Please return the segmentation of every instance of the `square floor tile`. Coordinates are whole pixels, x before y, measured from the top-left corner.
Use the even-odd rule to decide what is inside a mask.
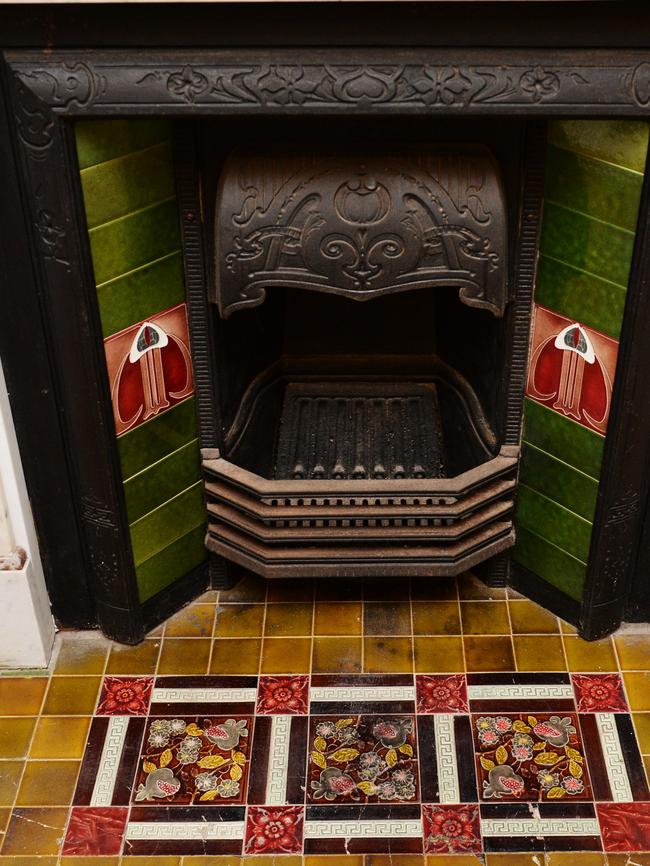
[[[461,601],[460,605],[463,633],[467,635],[499,635],[508,634],[510,629],[507,604],[505,601]]]
[[[583,712],[629,712],[624,694],[621,677],[617,674],[573,674],[572,680],[578,711]]]
[[[357,637],[337,636],[339,637],[315,637],[313,641],[312,668],[312,673],[335,673],[339,672],[358,673],[362,671],[363,638]]]
[[[210,673],[221,675],[244,674],[257,674],[259,670],[262,641],[258,639],[246,639],[216,639],[213,644],[212,655],[210,666]]]
[[[422,714],[441,713],[464,713],[468,711],[468,703],[466,677],[462,675],[417,675],[416,680],[416,690],[417,712]]]
[[[153,682],[153,677],[137,677],[131,678],[106,676],[103,683],[96,712],[97,715],[131,715],[144,716],[148,712]]]
[[[260,676],[259,681],[256,712],[263,715],[306,715],[309,711],[309,676],[295,675],[293,676]]]
[[[417,673],[454,672],[464,672],[465,668],[463,641],[461,637],[452,636],[446,637],[431,636],[423,637],[414,637],[414,668]]]
[[[298,806],[276,806],[256,807],[252,806],[248,811],[246,825],[246,834],[244,850],[245,854],[298,854],[302,851],[303,841],[304,807]]]
[[[11,855],[17,856],[52,855],[58,854],[68,815],[69,808],[20,808],[14,809],[8,825],[4,843],[1,850],[3,857]]]
[[[464,643],[466,667],[467,671],[481,672],[515,670],[515,663],[512,648],[512,642],[510,637],[502,636],[468,636],[463,639]]]
[[[365,637],[364,642],[364,670],[371,673],[413,672],[413,640],[409,637]]]
[[[264,639],[262,648],[261,673],[308,673],[310,669],[312,643],[311,638],[268,638]]]
[[[122,840],[127,819],[128,810],[123,808],[74,807],[71,813],[63,847],[63,855],[90,856],[119,854],[122,846]]]
[[[422,814],[424,845],[425,852],[431,854],[458,854],[475,852],[479,854],[482,850],[480,830],[480,819],[478,806],[474,804],[454,805],[431,805],[425,804],[422,808]]]
[[[604,848],[606,852],[625,852],[650,851],[650,803],[605,803],[597,805],[598,816],[600,825]]]

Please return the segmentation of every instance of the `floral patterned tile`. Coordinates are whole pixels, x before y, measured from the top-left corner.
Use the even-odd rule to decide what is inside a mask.
[[[452,805],[432,805],[424,804],[422,808],[422,814],[424,845],[425,854],[460,854],[481,853],[482,849],[480,830],[479,806],[474,804]]]
[[[417,712],[422,714],[435,713],[463,713],[468,712],[467,684],[465,675],[417,675],[416,680]]]
[[[621,677],[617,674],[572,674],[572,680],[577,706],[579,712],[630,712],[625,698]]]
[[[148,712],[153,684],[153,677],[141,677],[127,678],[106,676],[104,680],[97,709],[96,715],[130,715],[145,716]]]
[[[248,808],[244,852],[248,854],[298,854],[302,853],[304,816],[304,807],[297,806],[252,807]]]
[[[259,685],[256,713],[264,715],[277,714],[306,715],[309,710],[308,699],[309,677],[302,675],[294,676],[260,676]]]

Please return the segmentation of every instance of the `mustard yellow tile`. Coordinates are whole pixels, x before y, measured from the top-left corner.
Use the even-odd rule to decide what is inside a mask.
[[[567,669],[561,636],[533,635],[514,635],[513,640],[516,664],[519,671],[563,671]]]
[[[544,855],[539,853],[523,853],[499,854],[486,854],[486,866],[543,866],[544,861],[543,859]]]
[[[0,716],[33,716],[38,715],[48,683],[48,678],[34,677],[23,678],[19,677],[1,677],[0,682]]]
[[[222,675],[229,674],[247,674],[256,675],[259,669],[262,641],[258,639],[216,639],[213,643],[212,657],[210,667],[210,673]]]
[[[62,806],[70,803],[75,789],[80,763],[76,761],[31,761],[27,762],[16,801],[17,806]]]
[[[642,755],[642,759],[644,766],[646,776],[646,780],[650,785],[650,755]]]
[[[365,637],[364,642],[364,671],[379,673],[404,672],[411,673],[413,669],[413,643],[411,637]]]
[[[265,606],[261,604],[226,604],[217,606],[215,629],[214,633],[215,637],[231,637],[236,638],[257,637],[262,636]]]
[[[309,673],[311,661],[311,638],[265,638],[262,646],[261,673]]]
[[[183,866],[239,866],[248,860],[237,856],[187,856],[183,858]],[[130,857],[124,857],[122,866],[128,866],[132,858]],[[142,864],[142,866],[151,866],[149,860],[146,864]],[[153,866],[157,866],[154,862]]]
[[[631,710],[636,711],[650,710],[650,672],[624,672],[623,677],[628,698],[628,702]]]
[[[607,638],[603,640],[588,642],[577,636],[565,635],[563,639],[568,667],[571,672],[608,672],[617,671],[618,667],[611,639]]]
[[[515,664],[510,637],[500,636],[467,636],[463,638],[465,653],[466,668],[468,672],[496,671],[515,670]]]
[[[593,852],[554,852],[546,855],[546,866],[606,866],[607,861],[604,854]]]
[[[216,607],[212,604],[191,604],[167,620],[165,631],[165,637],[210,637],[212,633]]]
[[[242,859],[242,866],[271,866],[277,866],[277,857],[268,854],[266,855],[245,855]],[[298,855],[282,855],[282,866],[285,866],[285,857],[286,859],[286,866],[302,866],[302,857]],[[219,864],[214,865],[219,866]]]
[[[614,637],[614,641],[618,655],[621,670],[650,670],[650,635],[620,635]]]
[[[610,853],[607,855],[608,859],[607,860],[608,866],[650,866],[650,854],[636,853],[632,854],[618,854]]]
[[[358,673],[362,671],[362,637],[355,637],[340,636],[336,637],[315,637],[313,644],[312,673],[334,673],[338,672],[353,673]]]
[[[523,599],[519,600],[510,599],[508,603],[513,634],[538,634],[557,633],[559,629],[557,617],[530,600]]]
[[[7,829],[2,851],[2,855],[57,855],[68,816],[68,808],[20,808],[14,810]],[[38,863],[29,866],[42,866]]]
[[[61,857],[60,862],[60,866],[119,866],[120,861],[120,857],[104,857],[96,856],[88,857],[71,856],[67,857]],[[149,859],[149,866],[162,866],[159,862],[160,858],[156,857]],[[174,866],[178,866],[179,862],[177,858]],[[41,865],[39,860],[38,866]]]
[[[459,596],[461,600],[491,600],[504,599],[508,596],[505,588],[495,588],[489,587],[472,573],[468,573],[457,578]]]
[[[632,715],[637,739],[640,749],[643,754],[650,754],[650,712],[646,713],[633,713]]]
[[[18,790],[25,762],[19,761],[2,760],[0,763],[0,807],[12,807],[16,794]]]
[[[34,729],[36,720],[35,718],[0,718],[0,758],[17,758],[26,756]]]
[[[364,860],[363,855],[346,855],[344,860],[337,855],[313,855],[304,857],[304,866],[364,866]]]
[[[122,858],[121,863],[124,866],[180,866],[181,862],[181,857],[172,855],[162,856],[127,856]],[[205,859],[214,861],[214,866],[239,866],[239,862],[241,858],[228,858],[219,856]],[[62,858],[61,866],[75,866],[79,858],[71,858],[69,864],[66,863],[66,858]],[[195,859],[203,859],[190,857],[183,860],[186,865]],[[94,866],[94,860],[98,858],[89,858],[89,862],[88,866]]]
[[[506,601],[461,601],[460,607],[463,633],[467,635],[510,635],[510,626],[508,616],[508,610]]]
[[[45,700],[42,711],[44,715],[89,715],[93,713],[97,699],[101,681],[101,677],[73,676],[58,676],[52,678]]]
[[[11,856],[2,854],[0,857],[0,862],[1,866],[59,866],[60,861],[58,857],[54,855],[50,856],[38,855],[38,860],[24,856]]]
[[[129,646],[113,644],[109,655],[106,670],[106,674],[119,675],[129,674],[134,675],[145,675],[155,673],[162,641],[158,639],[146,639],[136,646]]]
[[[424,855],[414,854],[371,854],[366,856],[365,861],[365,866],[424,866],[425,860]]]
[[[563,634],[576,635],[577,633],[577,628],[573,625],[561,619],[559,621],[560,625],[560,629]]]
[[[414,635],[457,635],[461,634],[459,604],[455,601],[440,602],[412,602],[413,631]]]
[[[211,640],[206,638],[187,639],[177,638],[165,638],[162,647],[158,664],[158,675],[167,674],[174,675],[193,674],[202,675],[207,673],[211,646]]]
[[[427,636],[427,637],[414,637],[414,662],[415,672],[420,673],[455,672],[464,672],[463,642],[460,636]]]
[[[426,866],[484,866],[484,860],[477,855],[471,854],[449,855],[428,855],[426,858]]]
[[[369,635],[384,635],[388,636],[411,635],[411,611],[409,602],[395,601],[393,602],[365,602],[364,607],[364,634]]]
[[[320,601],[315,604],[314,629],[314,635],[361,635],[363,626],[362,605],[358,602],[330,602]]]
[[[3,834],[8,823],[11,815],[11,808],[2,808],[0,811],[0,834]],[[1,841],[0,844],[1,847]]]
[[[86,717],[68,717],[44,716],[39,719],[30,751],[30,758],[82,758],[85,747],[87,735],[91,720],[90,716]]]
[[[103,674],[107,654],[110,645],[107,639],[100,635],[87,636],[63,632],[59,638],[61,642],[54,669],[54,675],[79,674]]]
[[[264,635],[268,637],[311,636],[312,632],[313,607],[312,603],[275,603],[267,605]]]

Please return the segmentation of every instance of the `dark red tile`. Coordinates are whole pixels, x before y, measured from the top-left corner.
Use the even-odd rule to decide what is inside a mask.
[[[281,806],[273,807],[251,806],[248,810],[246,826],[245,854],[300,854],[302,850],[302,843],[304,824],[304,806]]]
[[[451,854],[480,853],[482,849],[480,831],[479,805],[448,805],[442,806],[424,804],[422,808],[422,816],[425,854]]]
[[[292,676],[260,676],[257,705],[257,713],[265,715],[270,714],[285,714],[306,715],[309,709],[308,700],[308,692],[309,676],[296,675]]]
[[[650,803],[605,803],[607,804],[596,804],[604,847],[607,852],[627,852],[650,851]]]
[[[153,683],[153,677],[136,677],[130,678],[109,676],[104,679],[96,715],[129,715],[146,716],[149,708]]]
[[[463,713],[468,711],[466,679],[464,675],[417,675],[416,679],[417,713]]]
[[[618,674],[611,673],[607,674],[572,674],[573,687],[579,712],[630,712],[625,699],[621,678]]]
[[[128,813],[128,809],[123,807],[73,807],[62,851],[62,855],[93,856],[108,856],[120,854]]]

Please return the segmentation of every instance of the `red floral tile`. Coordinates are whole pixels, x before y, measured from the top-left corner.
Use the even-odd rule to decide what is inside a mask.
[[[257,807],[250,806],[248,810],[246,830],[245,852],[252,854],[268,854],[273,853],[298,854],[302,853],[302,845],[304,814],[304,808],[299,806]]]
[[[472,716],[472,726],[476,748],[477,774],[482,799],[535,801],[580,800],[590,799],[591,791],[576,714],[516,714]]]
[[[610,852],[627,852],[650,851],[650,803],[603,803],[597,805],[598,814],[605,851]]]
[[[248,774],[250,733],[253,720],[249,717],[200,719],[195,716],[191,719],[177,718],[153,718],[146,728],[139,773],[134,791],[134,802],[146,801],[153,805],[188,805],[210,801],[217,803],[243,803],[245,794]]]
[[[120,807],[73,807],[62,851],[62,855],[93,856],[108,856],[120,854],[129,809]]]
[[[139,677],[129,678],[108,676],[104,680],[96,715],[130,715],[143,716],[147,715],[150,701],[153,682],[153,677]]]
[[[459,713],[468,712],[466,679],[464,675],[418,675],[416,679],[417,703],[417,712],[422,714],[441,713]]]
[[[257,714],[307,715],[308,711],[308,689],[309,677],[298,675],[296,676],[260,676],[257,704]]]
[[[618,674],[574,674],[572,678],[577,705],[579,712],[629,712],[623,691],[621,679]]]
[[[423,804],[422,811],[424,842],[424,853],[443,854],[480,853],[482,849],[481,843],[479,809],[477,805],[453,805],[441,806]]]

